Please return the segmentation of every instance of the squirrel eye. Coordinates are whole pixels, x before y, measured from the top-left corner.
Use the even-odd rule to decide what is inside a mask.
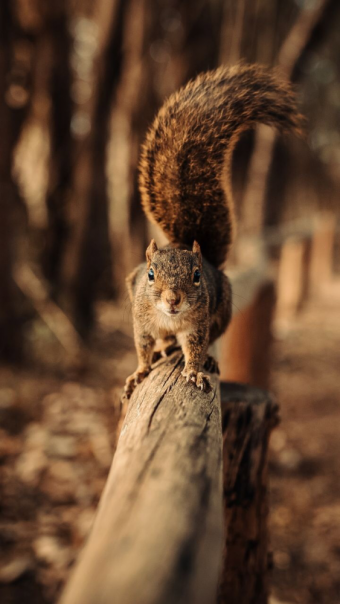
[[[148,275],[149,281],[154,281],[155,278],[153,269],[151,267],[148,272]]]
[[[199,284],[200,280],[200,277],[201,275],[199,270],[195,270],[193,279],[193,283],[195,284]]]

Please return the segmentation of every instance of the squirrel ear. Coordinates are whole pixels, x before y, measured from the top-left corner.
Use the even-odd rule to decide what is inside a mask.
[[[192,252],[197,254],[199,257],[200,263],[202,259],[202,258],[200,245],[199,245],[197,241],[194,241],[192,249]]]
[[[149,265],[150,263],[153,255],[158,249],[157,245],[154,239],[152,239],[146,251],[146,259],[148,263]]]

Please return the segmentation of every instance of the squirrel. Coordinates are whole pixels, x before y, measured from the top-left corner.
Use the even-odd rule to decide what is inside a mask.
[[[127,286],[132,305],[135,344],[138,358],[138,369],[127,378],[124,390],[126,399],[130,397],[134,389],[150,372],[156,340],[180,344],[184,354],[185,363],[182,376],[206,392],[211,389],[210,377],[203,371],[219,371],[213,358],[207,356],[208,346],[224,333],[230,321],[232,293],[229,280],[222,270],[233,238],[234,228],[234,213],[231,186],[231,161],[234,148],[242,132],[259,123],[275,126],[281,131],[291,131],[301,135],[303,119],[298,110],[296,98],[289,82],[284,82],[260,65],[242,65],[223,67],[201,74],[169,98],[160,110],[146,137],[141,153],[139,183],[143,208],[150,221],[159,225],[170,241],[170,245],[160,250],[153,239],[146,251],[146,262],[137,267],[126,279]]]

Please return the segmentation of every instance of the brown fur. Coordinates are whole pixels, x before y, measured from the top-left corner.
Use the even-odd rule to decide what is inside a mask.
[[[173,245],[159,251],[155,242],[151,242],[146,252],[147,262],[135,269],[126,280],[133,308],[134,331],[139,367],[126,381],[125,394],[128,398],[135,387],[150,371],[156,340],[161,339],[167,342],[175,338],[182,348],[185,358],[184,377],[204,390],[210,390],[209,377],[202,372],[207,356],[208,346],[225,331],[231,316],[231,290],[228,278],[218,268],[225,262],[233,231],[233,206],[230,181],[230,166],[233,149],[242,131],[260,122],[274,125],[280,129],[300,132],[302,119],[297,111],[295,97],[289,85],[280,81],[259,66],[240,66],[230,69],[224,67],[204,74],[170,97],[158,114],[143,147],[140,168],[140,186],[144,210],[151,221],[159,224]],[[195,271],[201,272],[199,283],[195,283]],[[215,361],[208,357],[208,366],[214,369]],[[151,268],[154,274],[151,282],[148,273]]]
[[[290,85],[258,65],[240,65],[232,68],[223,67],[211,72],[203,73],[169,98],[159,112],[146,138],[140,161],[140,186],[143,207],[149,219],[160,226],[171,241],[191,246],[195,239],[199,242],[204,257],[212,264],[219,267],[225,262],[229,246],[232,240],[234,219],[230,172],[232,153],[241,133],[260,122],[275,126],[282,131],[290,130],[301,132],[302,117],[297,110],[296,99]]]
[[[203,374],[202,369],[207,357],[208,346],[227,328],[231,314],[231,291],[229,281],[225,275],[202,258],[199,246],[195,241],[193,250],[174,248],[170,247],[158,250],[153,240],[146,252],[147,262],[136,268],[127,278],[127,286],[132,303],[135,341],[138,359],[138,367],[135,373],[127,379],[125,389],[126,397],[130,396],[134,388],[150,371],[154,348],[157,340],[166,341],[176,339],[183,349],[186,361],[183,376],[205,390],[210,390],[209,377]],[[201,272],[200,284],[194,284],[195,269]],[[154,281],[150,283],[147,272],[151,267],[154,271]],[[209,358],[208,368],[214,368],[213,359]],[[178,314],[165,314],[172,311]]]

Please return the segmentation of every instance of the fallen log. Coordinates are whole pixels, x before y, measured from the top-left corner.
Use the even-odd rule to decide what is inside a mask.
[[[191,604],[208,604],[216,601],[223,545],[222,482],[222,442],[220,392],[218,378],[212,376],[213,390],[206,395],[182,377],[183,362],[181,353],[176,353],[167,359],[158,363],[148,377],[136,390],[131,398],[106,486],[103,493],[92,532],[64,594],[61,599],[61,604]]]
[[[221,390],[216,376],[212,376],[213,390],[206,395],[182,378],[183,358],[180,352],[175,352],[172,356],[157,363],[149,376],[136,390],[131,398],[106,486],[103,493],[92,532],[59,604],[215,604],[217,597],[220,604],[264,604],[267,600],[268,587],[267,558],[267,497],[266,486],[267,448],[270,432],[277,420],[277,408],[264,391],[236,383],[222,384]]]

